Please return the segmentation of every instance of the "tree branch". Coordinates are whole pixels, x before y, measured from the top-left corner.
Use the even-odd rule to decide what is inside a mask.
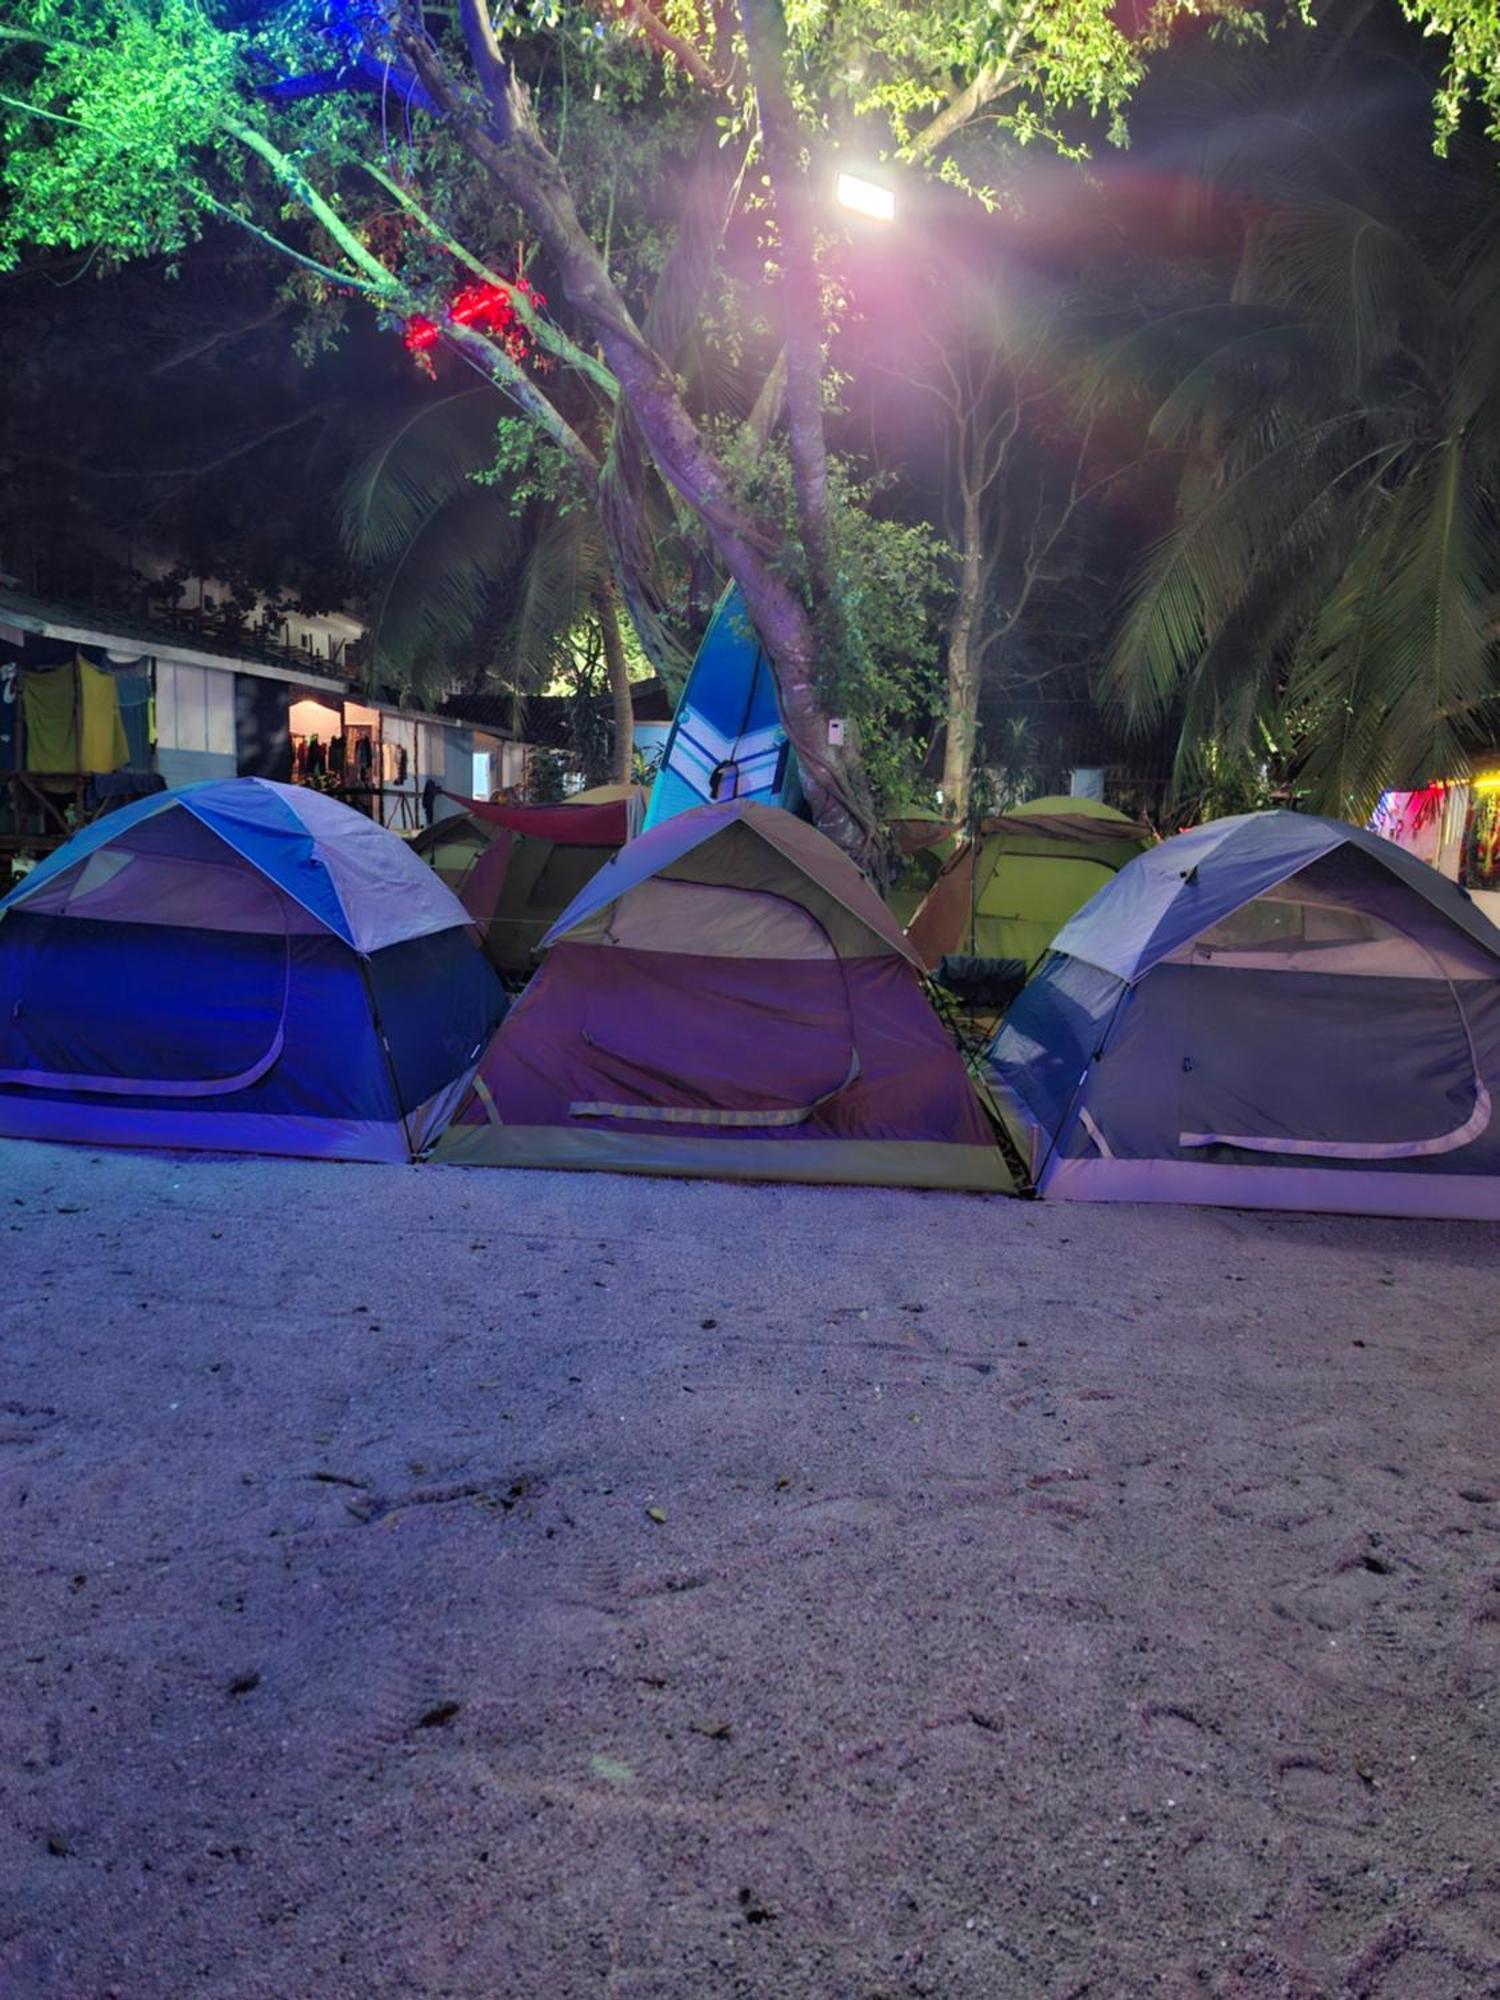
[[[690,667],[690,656],[667,627],[658,580],[660,565],[648,516],[648,444],[627,404],[617,403],[600,485],[601,516],[616,582],[649,659],[670,686],[680,686]],[[748,152],[735,169],[732,157],[718,142],[713,126],[706,125],[688,174],[686,196],[677,237],[656,284],[644,326],[645,338],[666,362],[675,366],[681,347],[699,319],[703,297],[739,194]]]
[[[327,233],[355,269],[365,274],[368,289],[394,303],[405,297],[404,289],[385,265],[380,262],[294,163],[257,129],[226,118],[222,128],[270,167],[275,179],[302,204]]]
[[[287,311],[287,301],[283,298],[275,301],[269,309],[232,328],[220,328],[208,335],[190,343],[156,364],[146,372],[155,378],[185,365],[224,344],[236,342],[251,333],[273,323]]]
[[[441,338],[495,388],[509,398],[559,449],[591,497],[596,493],[599,473],[598,459],[579,435],[519,365],[503,349],[477,329],[450,322],[441,328]]]
[[[283,435],[325,418],[330,405],[320,404],[259,432],[250,438],[199,463],[166,467],[103,468],[70,460],[39,459],[32,462],[53,465],[85,474],[88,478],[111,481],[138,481],[162,479],[193,480],[219,469]]]
[[[746,421],[746,427],[758,454],[764,452],[781,414],[785,397],[787,362],[784,346],[778,353],[760,388]]]
[[[1016,52],[1039,11],[1040,0],[1025,0],[997,63],[981,66],[972,78],[901,151],[903,157],[914,161],[930,158],[996,98],[1019,86],[1012,74]]]
[[[383,296],[394,282],[385,268],[363,254],[360,261],[380,274],[379,279],[361,279],[335,269],[295,249],[201,187],[183,181],[183,190],[189,199],[209,209],[266,244],[278,254],[341,287],[356,290],[373,297]],[[349,234],[276,148],[246,128],[227,122],[224,129],[243,143],[256,142],[253,148],[267,161],[274,160],[287,169],[284,184],[306,202],[310,209],[314,200],[342,234]],[[116,137],[108,129],[0,92],[0,104],[42,121],[98,133],[109,140]],[[0,30],[0,39],[37,41],[45,39]],[[54,46],[70,48],[72,44],[59,43]]]
[[[419,301],[366,246],[286,155],[255,129],[227,121],[225,129],[258,156],[287,191],[294,195],[334,240],[349,260],[367,275],[362,288],[386,308],[409,317],[418,311]],[[498,388],[511,398],[558,446],[592,493],[597,477],[597,461],[559,411],[499,343],[493,342],[477,329],[449,322],[440,328],[444,340],[471,361]],[[243,223],[257,233],[256,225]]]
[[[383,299],[384,295],[369,281],[335,269],[294,248],[238,211],[202,190],[197,190],[194,196],[214,212],[289,261],[313,272],[328,282],[372,300]]]
[[[924,128],[912,137],[901,151],[904,157],[913,161],[927,159],[942,149],[953,136],[966,125],[999,94],[1003,86],[1000,73],[996,68],[985,66],[980,68],[968,84],[956,92]]]
[[[668,27],[644,0],[613,0],[618,13],[633,21],[646,39],[662,53],[671,57],[700,87],[722,95],[729,87],[728,80],[720,75],[695,47]]]
[[[428,236],[483,281],[503,293],[535,342],[583,375],[613,400],[618,397],[619,384],[607,368],[575,343],[556,324],[538,311],[528,295],[480,260],[437,222],[415,197],[371,161],[366,160],[359,163],[426,231]]]
[[[505,60],[494,32],[486,0],[459,0],[459,16],[471,60],[489,108],[494,136],[502,144],[508,142],[514,131],[516,82],[510,66]]]

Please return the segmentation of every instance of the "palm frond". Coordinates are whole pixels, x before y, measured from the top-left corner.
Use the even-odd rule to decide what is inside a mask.
[[[453,658],[474,632],[504,567],[513,527],[504,504],[488,489],[472,486],[430,511],[385,567],[370,617],[371,671],[416,681],[451,672]]]
[[[760,385],[760,374],[751,375],[742,357],[738,358],[721,342],[706,338],[696,331],[685,344],[678,361],[678,371],[687,382],[695,404],[712,415],[725,414],[741,422],[749,415]]]
[[[1078,402],[1085,417],[1145,400],[1152,407],[1203,360],[1204,356],[1242,325],[1246,308],[1233,301],[1196,302],[1156,317],[1103,344],[1081,371]]]
[[[1360,412],[1343,412],[1321,423],[1303,427],[1274,449],[1252,459],[1151,549],[1130,587],[1127,608],[1106,663],[1105,682],[1136,727],[1160,722],[1212,641],[1239,615],[1266,573],[1317,544],[1323,529],[1319,511],[1336,488],[1359,435]]]
[[[1500,206],[1475,173],[1418,157],[1385,137],[1406,101],[1387,73],[1366,69],[1364,93],[1330,88],[1320,67],[1292,115],[1266,112],[1247,83],[1203,132],[1202,172],[1239,202],[1249,225],[1231,300],[1166,316],[1103,353],[1091,388],[1095,397],[1141,401],[1157,386],[1152,436],[1186,453],[1174,528],[1138,570],[1104,678],[1136,723],[1180,719],[1179,776],[1241,752],[1272,716],[1288,722],[1301,783],[1322,809],[1359,818],[1380,791],[1462,771],[1469,749],[1500,710],[1500,341],[1494,337],[1494,300],[1500,293]]]
[[[1154,442],[1170,446],[1185,444],[1205,422],[1247,397],[1279,398],[1294,390],[1308,396],[1313,391],[1321,357],[1305,326],[1285,314],[1246,308],[1239,315],[1241,324],[1227,326],[1208,351],[1180,377],[1155,411],[1149,433]]]
[[[397,559],[408,542],[449,503],[471,488],[474,476],[494,461],[497,400],[493,391],[481,388],[463,391],[423,404],[379,440],[349,476],[339,500],[340,525],[348,552],[362,562],[385,564]]]
[[[1403,775],[1419,783],[1466,768],[1470,723],[1476,711],[1494,695],[1496,658],[1492,617],[1496,521],[1492,507],[1467,479],[1462,441],[1451,437],[1439,447],[1428,470],[1411,482],[1405,495],[1414,528],[1407,551],[1389,579],[1389,690],[1392,697],[1387,722],[1392,755]]]
[[[1393,538],[1402,526],[1400,509],[1385,497],[1332,591],[1326,597],[1291,665],[1288,702],[1306,718],[1307,747],[1298,775],[1316,809],[1362,821],[1389,785],[1390,761],[1383,733],[1383,713],[1376,690],[1379,679],[1372,628],[1384,595],[1383,585],[1391,564]]]
[[[1500,462],[1500,345],[1495,322],[1496,300],[1500,298],[1500,210],[1498,206],[1481,227],[1465,239],[1458,254],[1452,292],[1453,350],[1452,375],[1448,406],[1451,425],[1464,431],[1469,444],[1489,456],[1491,484]]]
[[[580,509],[552,515],[535,534],[515,574],[500,647],[500,662],[506,678],[513,687],[533,691],[543,688],[569,665],[571,639],[592,612],[596,595],[607,573],[607,559],[596,520]]]
[[[1266,727],[1278,729],[1285,704],[1284,687],[1288,665],[1338,570],[1343,551],[1329,547],[1336,525],[1325,516],[1319,534],[1287,538],[1279,561],[1260,564],[1236,613],[1214,634],[1195,663],[1187,683],[1177,762],[1177,778],[1201,774],[1204,754],[1211,745],[1241,756],[1253,750]]]
[[[1324,802],[1342,811],[1367,807],[1386,785],[1412,786],[1465,770],[1476,717],[1495,694],[1497,660],[1493,625],[1495,520],[1492,506],[1471,481],[1461,439],[1449,438],[1435,445],[1392,495],[1383,532],[1362,547],[1321,620],[1319,651],[1302,678],[1306,698],[1360,709],[1368,720],[1340,746],[1338,759],[1311,760]]]
[[[1278,301],[1306,316],[1338,354],[1345,391],[1356,394],[1400,347],[1411,320],[1429,318],[1438,297],[1433,275],[1414,238],[1371,207],[1343,199],[1304,199],[1281,202],[1267,214],[1251,237],[1236,288],[1240,297]]]

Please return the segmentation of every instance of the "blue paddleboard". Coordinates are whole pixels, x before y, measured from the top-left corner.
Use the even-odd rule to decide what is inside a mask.
[[[654,782],[645,819],[646,827],[706,803],[743,797],[797,811],[803,801],[797,766],[780,715],[772,669],[747,614],[737,586],[731,585],[720,600],[676,708],[661,765]]]

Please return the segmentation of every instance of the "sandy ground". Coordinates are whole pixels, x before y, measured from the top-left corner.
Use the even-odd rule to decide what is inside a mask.
[[[0,1987],[2,2000],[573,2000],[994,2000],[994,1996],[1334,1996],[1459,2000],[1500,1992],[1500,1241],[1484,1228],[1162,1210],[1072,1210],[970,1198],[474,1172],[156,1159],[8,1145],[0,1149]]]

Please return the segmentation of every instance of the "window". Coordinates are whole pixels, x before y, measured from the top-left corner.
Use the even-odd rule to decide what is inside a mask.
[[[233,674],[160,659],[156,671],[157,735],[161,749],[235,756],[235,711]]]

